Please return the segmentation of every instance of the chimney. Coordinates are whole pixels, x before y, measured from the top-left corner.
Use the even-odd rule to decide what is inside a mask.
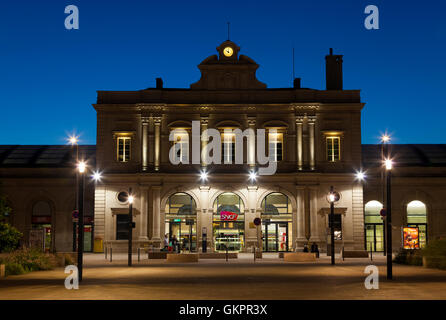
[[[301,88],[301,78],[294,78],[293,85],[294,88],[297,89]]]
[[[343,55],[333,55],[333,50],[334,49],[330,48],[330,54],[325,57],[326,61],[326,90],[343,90],[343,70],[342,72]]]
[[[156,78],[156,89],[162,89],[163,87],[163,82],[162,78]]]

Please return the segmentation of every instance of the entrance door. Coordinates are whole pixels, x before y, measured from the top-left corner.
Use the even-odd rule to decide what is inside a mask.
[[[178,241],[179,241],[180,249],[186,251],[196,251],[196,226],[194,221],[190,222],[186,220],[187,221],[169,221],[169,234],[170,240],[175,235]]]
[[[366,245],[367,251],[382,252],[384,249],[384,235],[383,224],[366,224]]]
[[[266,222],[262,224],[263,242],[263,251],[268,252],[288,251],[288,223],[276,222]]]

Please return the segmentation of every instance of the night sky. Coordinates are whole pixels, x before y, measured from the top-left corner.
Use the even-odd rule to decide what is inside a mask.
[[[231,39],[241,47],[241,52],[255,60],[260,66],[257,73],[258,79],[272,88],[292,86],[292,48],[295,47],[295,75],[302,78],[302,87],[325,89],[325,56],[332,46],[335,54],[344,54],[344,89],[361,89],[362,101],[366,103],[362,119],[362,143],[377,143],[379,135],[387,130],[393,134],[393,143],[446,143],[446,138],[443,132],[446,113],[445,85],[446,63],[446,6],[444,1],[357,0],[273,1],[196,1],[138,1],[134,0],[120,1],[91,0],[87,1],[5,1],[0,2],[0,86],[1,126],[0,144],[65,144],[67,135],[74,132],[79,133],[82,144],[96,144],[96,114],[92,105],[96,99],[96,90],[138,90],[155,86],[155,77],[163,77],[165,87],[187,88],[201,77],[197,65],[208,56],[216,53],[216,47],[227,38],[227,21],[231,22]],[[367,30],[364,26],[364,8],[370,4],[378,6],[380,13],[380,30]],[[80,12],[80,30],[66,30],[64,26],[66,5],[77,5]]]

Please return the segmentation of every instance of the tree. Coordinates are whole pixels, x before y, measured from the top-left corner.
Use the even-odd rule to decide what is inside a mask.
[[[8,205],[6,197],[0,194],[0,252],[5,252],[15,250],[19,246],[19,242],[23,235],[22,233],[18,231],[15,227],[11,226],[7,221],[7,217],[11,214],[11,209]]]

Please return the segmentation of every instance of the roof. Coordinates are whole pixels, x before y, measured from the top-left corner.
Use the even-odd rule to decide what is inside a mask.
[[[413,166],[430,167],[446,167],[446,144],[389,144],[392,159],[394,159],[396,166],[409,167]],[[362,144],[362,162],[365,167],[373,167],[381,164],[381,144],[376,145]]]
[[[68,145],[0,145],[0,167],[68,167],[73,166],[76,158],[76,147]],[[79,159],[83,159],[87,160],[91,163],[95,162],[96,150],[96,145],[79,145]]]

